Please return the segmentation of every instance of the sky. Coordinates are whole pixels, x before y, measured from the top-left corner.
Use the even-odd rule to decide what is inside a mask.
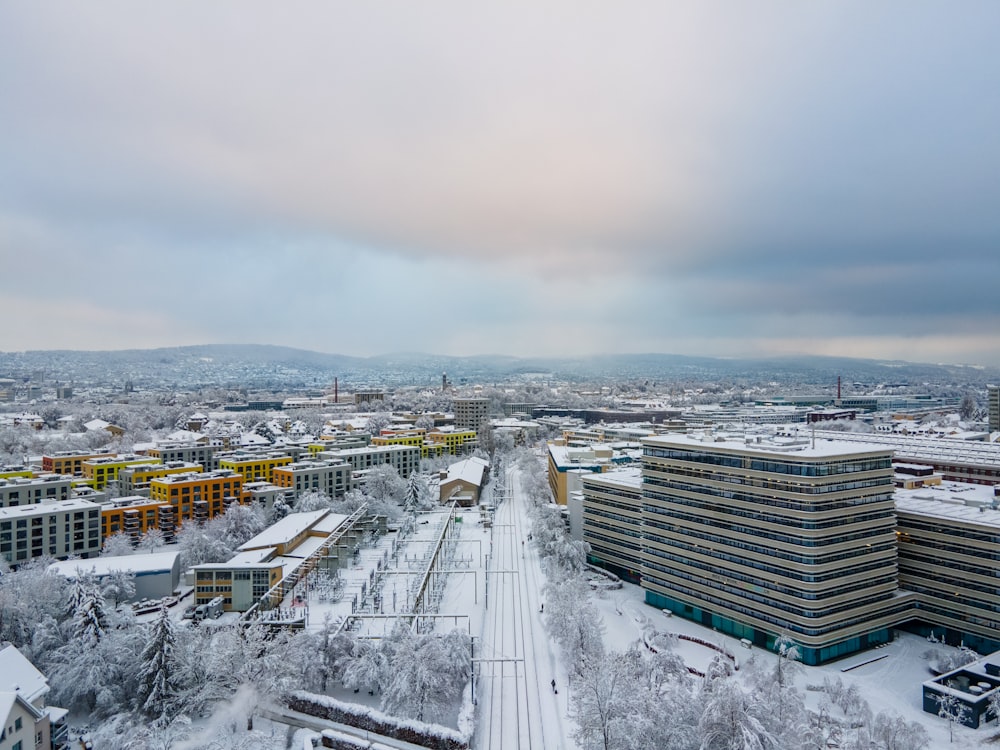
[[[458,355],[496,353],[520,356],[655,352],[726,357],[814,354],[1000,366],[1000,2],[839,2],[557,2],[341,2],[173,1],[21,2],[0,2],[0,320],[0,350],[148,348],[205,343],[270,343],[359,356],[405,351]]]

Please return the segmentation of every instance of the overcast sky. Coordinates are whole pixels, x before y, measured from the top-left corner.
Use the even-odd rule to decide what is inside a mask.
[[[141,348],[202,343],[273,343],[359,356],[400,351],[515,355],[650,352],[727,356],[803,353],[1000,365],[1000,2],[732,2],[267,2],[53,2],[0,3],[0,350]]]

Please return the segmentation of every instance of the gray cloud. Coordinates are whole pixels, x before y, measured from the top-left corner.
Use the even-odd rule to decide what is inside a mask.
[[[706,353],[724,353],[733,331],[764,349],[808,342],[806,331],[833,317],[840,346],[852,337],[888,342],[1000,322],[986,290],[1000,279],[996,250],[1000,231],[1000,66],[993,43],[1000,7],[986,1],[953,8],[905,3],[815,5],[703,3],[367,4],[181,2],[149,7],[111,1],[92,7],[9,4],[0,9],[0,99],[0,248],[9,267],[61,269],[63,282],[116,290],[99,303],[108,316],[144,305],[161,341],[296,336],[294,320],[310,313],[304,300],[322,301],[333,316],[364,313],[392,327],[380,301],[417,297],[430,313],[446,316],[448,289],[476,289],[474,310],[461,318],[478,328],[387,340],[379,351],[413,344],[527,352],[529,338],[564,351],[622,348],[666,348],[692,343],[675,331],[688,330]],[[330,336],[316,348],[374,345]],[[254,315],[259,331],[238,324]],[[211,308],[211,322],[190,310]]]

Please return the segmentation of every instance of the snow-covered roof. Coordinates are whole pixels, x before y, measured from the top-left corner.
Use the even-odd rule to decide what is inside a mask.
[[[239,552],[229,560],[223,564],[227,567],[244,566],[254,566],[270,562],[277,548],[272,546]],[[207,567],[218,567],[219,564],[212,564]]]
[[[489,468],[489,463],[484,459],[477,457],[470,457],[470,458],[451,464],[448,468],[448,476],[446,481],[455,481],[459,480],[477,486],[481,486],[485,471]]]
[[[9,643],[0,650],[0,687],[7,691],[19,693],[29,704],[49,691],[49,687],[46,678],[16,647]]]
[[[347,515],[334,513],[329,513],[312,527],[317,532],[325,535],[329,535],[338,529],[348,517]]]
[[[916,514],[954,521],[961,521],[1000,528],[1000,510],[994,509],[1000,500],[994,493],[993,486],[954,482],[943,482],[938,485],[909,489],[895,488],[894,495],[897,511]]]
[[[56,562],[50,565],[48,570],[70,579],[75,578],[78,570],[93,574],[99,577],[107,576],[116,571],[130,571],[138,575],[164,572],[172,569],[178,557],[179,552],[155,552],[130,555],[100,557],[83,560],[71,560]]]
[[[330,511],[322,509],[315,511],[289,514],[246,542],[239,547],[240,551],[252,550],[262,547],[274,547],[285,543],[312,527]]]
[[[45,501],[28,505],[0,508],[0,519],[13,519],[47,515],[58,512],[83,511],[101,508],[98,504],[88,500],[72,498],[65,500],[58,500],[51,502]]]
[[[824,437],[813,440],[809,430],[804,430],[796,436],[762,436],[759,443],[754,435],[745,437],[728,434],[676,434],[646,438],[643,442],[654,446],[677,446],[687,448],[705,448],[730,450],[745,454],[772,456],[779,454],[783,456],[818,459],[862,454],[872,452],[884,452],[892,449],[872,444],[861,445],[850,441]]]

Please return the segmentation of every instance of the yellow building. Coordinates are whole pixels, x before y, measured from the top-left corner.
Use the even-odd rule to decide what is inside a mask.
[[[436,442],[430,440],[424,428],[409,428],[400,430],[384,429],[381,435],[371,437],[371,445],[380,446],[403,445],[421,448],[421,458],[438,457],[446,452],[453,453],[461,448],[462,440],[454,439],[449,442],[443,439]],[[476,433],[472,433],[473,439]]]
[[[149,462],[124,468],[119,471],[118,476],[120,495],[124,497],[137,494],[142,491],[147,490],[152,479],[173,474],[200,473],[206,470],[201,464],[175,461],[163,464]]]
[[[457,455],[474,450],[478,444],[476,431],[472,430],[452,428],[439,428],[427,434],[427,439],[430,443],[444,446],[444,450],[453,455]]]
[[[220,514],[233,502],[243,503],[243,476],[236,472],[219,469],[220,471],[188,474],[176,474],[151,479],[149,488],[151,500],[172,505],[175,513],[177,526],[181,526],[187,520],[202,521]]]
[[[219,469],[239,473],[245,482],[260,481],[273,482],[272,470],[276,467],[285,466],[294,462],[292,457],[281,453],[255,454],[248,453],[246,454],[234,454],[219,460]]]
[[[32,478],[34,475],[32,471],[23,467],[21,468],[11,468],[0,470],[0,479],[8,479],[17,477],[26,478]]]
[[[556,503],[566,506],[570,490],[568,486],[568,476],[586,473],[603,473],[630,462],[632,458],[615,452],[610,446],[596,444],[585,448],[579,447],[571,447],[550,443],[548,447],[548,477],[551,492]]]
[[[108,483],[117,481],[119,472],[126,467],[153,464],[159,462],[146,456],[140,456],[132,454],[108,457],[94,458],[83,461],[82,466],[82,471],[85,482],[97,490],[103,490]]]

